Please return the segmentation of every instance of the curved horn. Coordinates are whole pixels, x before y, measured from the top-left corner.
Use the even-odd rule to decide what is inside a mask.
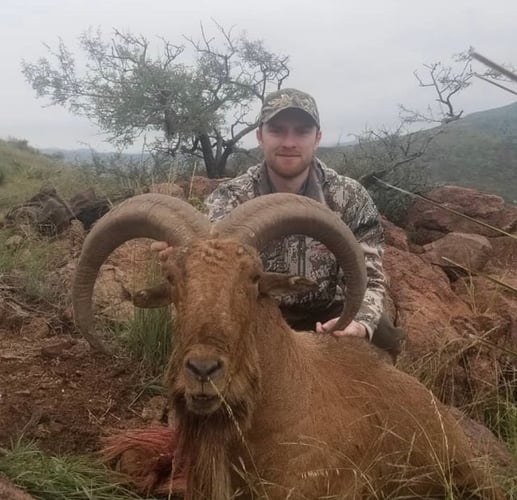
[[[145,194],[130,198],[111,210],[96,223],[85,239],[75,274],[72,289],[72,302],[75,320],[81,332],[94,350],[106,351],[101,342],[90,330],[93,324],[92,301],[93,288],[100,267],[113,250],[128,240],[141,237],[164,241],[175,246],[183,246],[200,236],[209,234],[210,224],[206,217],[185,201],[162,194]]]
[[[284,193],[275,193],[255,198],[236,208],[215,226],[214,230],[219,237],[231,236],[260,250],[269,242],[291,234],[303,234],[322,242],[334,255],[343,272],[347,287],[346,294],[346,304],[333,330],[340,330],[346,327],[356,315],[363,301],[367,281],[364,254],[354,235],[337,214],[321,203],[303,196]]]

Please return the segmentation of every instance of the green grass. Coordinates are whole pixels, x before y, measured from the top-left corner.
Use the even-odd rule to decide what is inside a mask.
[[[115,332],[121,340],[124,349],[128,351],[130,355],[140,362],[144,377],[150,379],[158,377],[163,374],[171,353],[173,340],[174,324],[173,317],[175,309],[171,306],[151,309],[134,308],[134,317],[123,325],[116,326],[119,332]],[[146,272],[146,286],[150,287],[160,284],[164,278],[157,262],[151,261]]]
[[[506,444],[514,459],[517,463],[517,403],[515,400],[515,395],[516,387],[506,387],[507,392],[501,391],[490,401],[485,405],[484,420],[488,428],[500,439]],[[514,474],[510,476],[502,476],[501,481],[508,498],[517,498],[517,478]],[[512,389],[514,392],[513,396],[511,393]]]
[[[123,345],[132,356],[141,363],[145,377],[152,378],[163,374],[166,365],[170,356],[172,346],[173,322],[169,308],[149,309],[140,309],[136,308],[134,317],[118,333],[121,339]]]
[[[503,381],[491,398],[487,399],[483,405],[484,415],[484,420],[488,428],[492,430],[496,436],[505,442],[509,449],[517,459],[517,403],[516,399],[517,391],[517,380],[511,381]]]
[[[10,478],[12,482],[24,489],[39,500],[123,500],[144,498],[124,487],[122,480],[109,471],[96,458],[71,456],[50,456],[42,452],[32,443],[16,442],[7,450],[1,450],[0,473]]]

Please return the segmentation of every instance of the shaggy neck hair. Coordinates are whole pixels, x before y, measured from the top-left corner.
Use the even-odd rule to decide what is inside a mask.
[[[219,394],[222,400],[221,407],[212,414],[204,416],[196,415],[188,410],[182,386],[178,382],[186,346],[180,332],[166,374],[166,381],[176,416],[178,444],[177,456],[181,457],[186,473],[187,484],[185,500],[228,500],[231,495],[231,465],[230,456],[235,456],[235,450],[241,448],[244,433],[250,428],[254,409],[261,392],[261,373],[255,343],[255,331],[250,331],[241,336],[241,341],[232,353],[232,360],[229,379],[223,394]],[[178,332],[182,331],[182,324],[188,324],[188,317],[185,322],[178,318]],[[251,324],[252,328],[256,328],[256,324]]]

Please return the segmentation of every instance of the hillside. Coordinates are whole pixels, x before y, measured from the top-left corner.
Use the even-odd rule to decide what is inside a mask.
[[[517,102],[508,106],[472,114],[457,122],[442,127],[443,131],[432,144],[424,160],[424,164],[429,167],[430,174],[436,182],[455,184],[501,195],[508,201],[517,203]]]
[[[459,129],[463,128],[468,129],[474,129],[491,135],[512,136],[517,137],[517,102],[506,106],[492,109],[481,112],[473,113],[466,116],[461,120],[453,124],[453,128]]]
[[[0,214],[5,213],[9,208],[30,198],[39,191],[42,186],[46,184],[53,185],[62,196],[68,197],[89,186],[95,187],[100,194],[110,186],[106,179],[101,179],[93,172],[73,165],[58,158],[46,155],[33,148],[24,140],[13,139],[5,140],[0,139]]]

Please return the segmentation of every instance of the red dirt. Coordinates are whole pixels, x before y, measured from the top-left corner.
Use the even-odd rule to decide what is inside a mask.
[[[4,447],[21,436],[35,440],[42,449],[52,453],[75,452],[84,453],[100,449],[99,438],[118,429],[145,425],[141,413],[146,397],[138,398],[140,377],[133,363],[127,358],[92,354],[87,344],[80,338],[63,333],[57,334],[47,324],[43,317],[26,318],[21,325],[0,328],[0,445]]]

